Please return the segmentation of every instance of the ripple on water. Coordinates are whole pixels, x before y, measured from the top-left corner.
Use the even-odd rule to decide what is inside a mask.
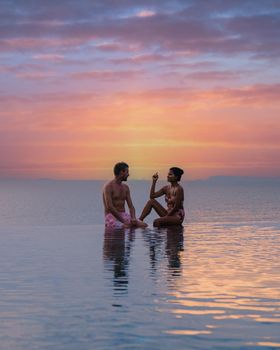
[[[1,346],[16,350],[24,348],[33,349],[92,349],[93,344],[96,349],[122,348],[157,349],[184,349],[187,343],[189,349],[252,349],[256,348],[269,349],[279,347],[280,301],[280,264],[279,260],[280,246],[280,231],[278,226],[271,223],[267,225],[210,224],[191,224],[178,228],[109,232],[104,230],[103,226],[47,227],[4,229],[0,232],[0,284]]]

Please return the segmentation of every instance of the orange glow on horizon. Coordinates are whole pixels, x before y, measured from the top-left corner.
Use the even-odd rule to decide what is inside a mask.
[[[65,3],[61,2],[50,2],[42,9],[39,4],[25,2],[5,3],[3,8],[7,18],[1,38],[1,58],[0,75],[2,90],[0,94],[1,109],[0,114],[0,178],[13,178],[106,179],[112,176],[112,168],[117,161],[124,160],[131,165],[131,179],[149,178],[156,171],[165,174],[169,167],[176,165],[185,169],[185,179],[206,178],[213,175],[280,176],[279,149],[280,111],[279,54],[279,41],[275,5],[258,3],[255,7],[248,7],[246,2],[237,5],[233,2],[222,5],[217,2],[208,7],[200,1],[178,1],[171,6],[166,3],[148,2],[141,6],[131,2],[121,2],[117,4],[99,3],[97,12],[95,2],[87,2],[82,8],[77,2]],[[194,20],[193,13],[201,13],[203,20]],[[252,20],[253,26],[246,24],[247,15]]]
[[[166,108],[164,99],[159,99],[150,104],[141,96],[134,94],[126,102],[112,95],[111,104],[102,104],[96,108],[90,97],[72,102],[66,103],[67,98],[61,97],[59,102],[41,102],[33,107],[34,112],[30,116],[26,113],[29,123],[22,124],[20,118],[17,124],[7,120],[4,128],[13,132],[15,139],[10,143],[3,176],[13,176],[17,173],[24,177],[41,177],[79,179],[96,179],[109,178],[112,174],[112,167],[118,161],[123,160],[129,163],[131,168],[131,178],[140,179],[149,178],[154,171],[158,171],[164,175],[170,166],[176,165],[185,169],[187,179],[204,178],[214,175],[241,175],[278,176],[280,167],[277,157],[280,145],[277,131],[280,127],[280,122],[276,117],[278,101],[274,101],[268,110],[271,116],[270,121],[266,122],[256,118],[264,109],[252,106],[249,111],[254,117],[254,129],[249,115],[246,120],[247,106],[240,104],[237,111],[233,109],[229,98],[229,106],[225,107],[228,99],[224,98],[221,109],[212,94],[204,94],[209,97],[200,104],[200,97],[189,102],[186,112],[182,111],[173,116],[170,107]],[[22,105],[11,104],[9,108],[14,115],[20,116]],[[181,104],[181,99],[171,97],[175,107]],[[206,105],[212,105],[212,109],[208,110]],[[226,116],[236,114],[236,118]]]

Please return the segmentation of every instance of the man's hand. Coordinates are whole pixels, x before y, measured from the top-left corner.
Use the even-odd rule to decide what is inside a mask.
[[[133,226],[137,226],[138,221],[137,220],[136,218],[132,219],[131,218],[130,225]]]
[[[158,179],[159,178],[158,173],[155,173],[152,178],[155,183]]]

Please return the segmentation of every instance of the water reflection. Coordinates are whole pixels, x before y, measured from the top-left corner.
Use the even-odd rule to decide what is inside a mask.
[[[168,266],[170,270],[175,274],[173,275],[180,275],[181,267],[181,252],[185,250],[183,245],[184,239],[184,230],[183,226],[174,226],[176,227],[168,228],[166,230],[166,248],[165,248],[167,259],[168,257]]]
[[[280,231],[278,222],[275,228],[266,224],[259,225],[189,224],[184,228],[149,229],[130,231],[105,231],[103,226],[90,227],[84,226],[79,227],[11,228],[0,230],[0,260],[2,268],[0,278],[1,349],[50,349],[63,350],[77,349],[90,350],[93,346],[97,349],[169,349],[176,346],[176,349],[265,349],[279,348],[280,304]]]
[[[155,276],[158,267],[160,275],[162,272],[162,262],[165,266],[164,271],[167,271],[167,280],[171,282],[174,277],[182,276],[182,269],[181,254],[184,249],[183,245],[184,239],[184,226],[175,226],[175,227],[152,229],[146,229],[142,231],[142,237],[144,241],[144,245],[148,248],[148,252],[150,265],[149,269],[152,276]],[[115,295],[127,294],[129,281],[129,271],[130,259],[135,239],[135,230],[127,230],[122,229],[116,230],[106,228],[104,233],[103,258],[106,270],[113,274],[113,287]]]
[[[184,270],[180,279],[170,295],[169,305],[159,311],[179,316],[181,321],[175,328],[166,330],[168,334],[189,336],[194,335],[211,333],[215,338],[232,336],[226,331],[237,327],[243,328],[243,343],[247,342],[249,338],[256,339],[255,343],[245,343],[256,347],[261,346],[273,347],[279,344],[279,332],[277,328],[280,322],[279,305],[279,231],[268,230],[260,227],[232,225],[198,225],[188,226],[187,245],[188,251],[184,255],[182,263]]]
[[[181,258],[181,253],[184,249],[183,243],[184,241],[184,226],[175,226],[173,227],[161,228],[150,230],[145,230],[143,233],[143,238],[149,250],[150,265],[151,269],[150,270],[153,275],[155,274],[162,261],[167,259],[167,269],[170,273],[171,276],[180,276],[182,271]]]
[[[163,249],[164,235],[163,233],[164,229],[162,228],[158,228],[160,229],[152,230],[148,229],[143,231],[143,239],[148,250],[151,270],[150,268],[150,271],[153,276],[157,270],[158,265],[161,260],[163,256]]]
[[[113,276],[114,294],[122,294],[127,293],[128,283],[129,283],[128,276],[129,261],[134,240],[135,240],[135,230],[129,230],[129,231],[122,229],[117,230],[106,228],[104,234],[103,257],[107,270],[113,272]]]

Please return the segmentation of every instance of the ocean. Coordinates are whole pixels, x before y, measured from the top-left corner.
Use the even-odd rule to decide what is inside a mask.
[[[191,349],[280,349],[280,218],[279,209],[280,189],[279,182],[259,181],[231,181],[217,179],[213,181],[184,182],[186,218],[183,227],[155,229],[152,224],[155,214],[147,218],[148,228],[113,232],[105,230],[101,192],[104,181],[2,180],[0,184],[0,331],[0,349],[41,349],[71,350],[108,349]],[[148,198],[150,181],[128,181],[138,216]]]

